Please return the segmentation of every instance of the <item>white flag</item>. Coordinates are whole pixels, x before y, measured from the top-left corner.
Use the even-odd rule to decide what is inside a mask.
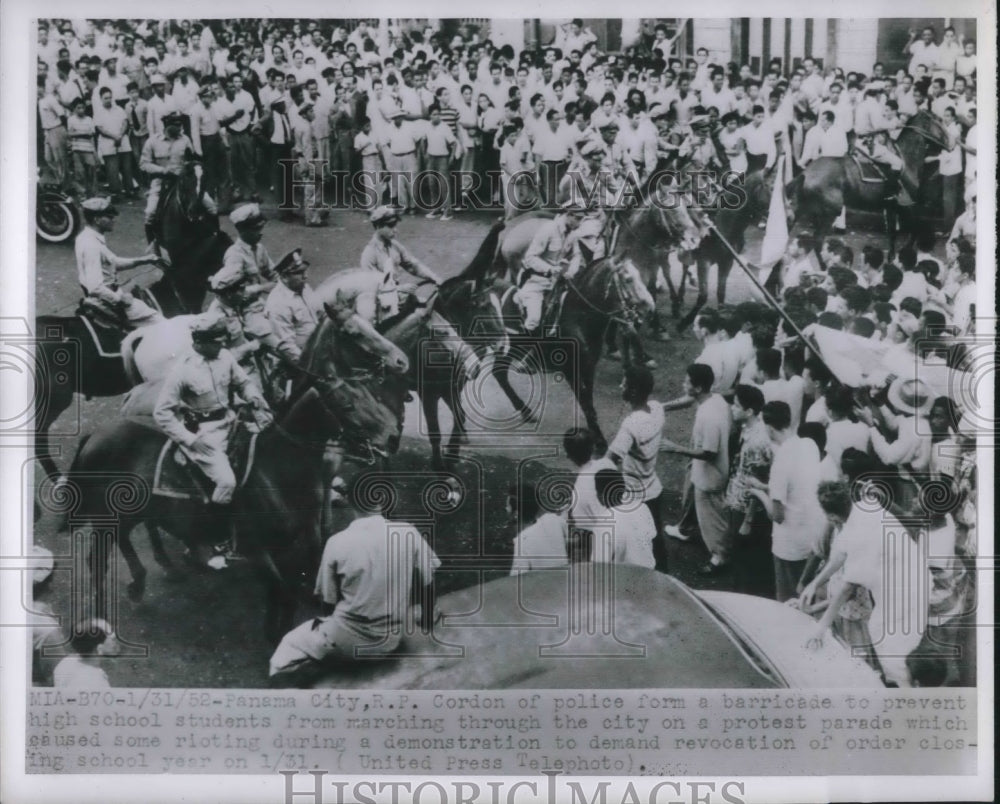
[[[774,168],[775,182],[770,201],[767,222],[761,249],[760,266],[764,275],[768,274],[775,263],[783,256],[788,244],[789,236],[782,184],[784,177],[784,165],[785,155],[783,154]]]

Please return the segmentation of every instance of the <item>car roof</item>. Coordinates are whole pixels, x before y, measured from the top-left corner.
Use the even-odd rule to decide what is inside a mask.
[[[343,688],[425,689],[588,688],[762,688],[779,686],[780,680],[762,673],[692,592],[676,579],[649,569],[628,565],[586,563],[499,579],[440,597],[437,608],[444,616],[435,627],[433,640],[419,633],[407,635],[396,653],[336,668],[317,685]]]

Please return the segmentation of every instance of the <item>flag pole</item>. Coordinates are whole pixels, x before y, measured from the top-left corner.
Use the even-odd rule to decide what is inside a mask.
[[[764,287],[751,269],[728,241],[717,228],[712,220],[708,218],[707,225],[708,229],[712,232],[732,255],[748,277],[753,285],[763,297],[766,302],[787,322],[792,329],[805,343],[825,366],[832,371],[822,358],[819,348],[813,339],[806,335],[770,293]]]

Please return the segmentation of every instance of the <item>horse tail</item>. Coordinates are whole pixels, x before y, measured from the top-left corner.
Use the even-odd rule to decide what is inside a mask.
[[[481,284],[487,273],[496,263],[499,253],[500,237],[505,227],[505,222],[501,220],[492,226],[489,232],[471,261],[458,277],[462,280],[474,280],[477,284]]]
[[[126,376],[133,387],[145,381],[138,368],[135,357],[135,352],[139,345],[143,337],[141,330],[134,330],[126,336],[121,345],[120,350]]]

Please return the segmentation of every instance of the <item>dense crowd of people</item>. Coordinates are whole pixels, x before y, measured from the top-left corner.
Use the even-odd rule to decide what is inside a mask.
[[[360,259],[373,277],[386,276],[394,295],[399,269],[432,282],[438,279],[394,239],[401,213],[444,219],[471,205],[502,204],[510,216],[531,203],[558,204],[579,222],[588,211],[565,199],[574,175],[605,171],[610,185],[644,178],[665,165],[751,172],[773,168],[781,152],[800,168],[820,156],[844,156],[854,144],[892,171],[892,138],[922,109],[940,118],[948,138],[922,186],[942,202],[945,260],[933,256],[938,242],[929,230],[892,258],[872,245],[857,253],[840,237],[795,236],[766,282],[778,304],[750,302],[699,311],[693,328],[704,349],[687,369],[681,398],[655,401],[656,378],[645,365],[627,367],[621,393],[630,410],[605,455],[595,455],[596,435],[580,427],[565,434],[565,454],[579,469],[571,508],[545,510],[532,487],[510,489],[507,509],[519,524],[511,573],[587,560],[637,564],[668,572],[667,538],[688,542],[698,533],[709,553],[702,575],[731,577],[733,589],[791,604],[817,617],[816,642],[829,630],[865,655],[887,682],[898,686],[964,683],[957,665],[917,649],[925,630],[892,629],[890,616],[925,623],[931,614],[960,612],[976,550],[976,435],[972,413],[923,372],[966,374],[971,358],[963,339],[976,329],[976,43],[927,28],[907,42],[908,67],[891,76],[877,62],[869,75],[818,66],[810,57],[792,71],[775,59],[759,77],[746,66],[713,64],[706,49],[675,59],[662,24],[642,45],[607,55],[579,19],[565,25],[552,46],[518,52],[461,27],[451,40],[432,28],[397,29],[361,21],[352,29],[326,21],[159,21],[39,22],[38,117],[44,164],[53,180],[83,195],[87,226],[76,241],[81,284],[89,295],[128,302],[133,324],[157,315],[117,288],[117,272],[159,257],[118,258],[104,242],[117,214],[113,202],[147,189],[146,223],[156,214],[161,178],[188,149],[202,165],[205,188],[239,233],[212,283],[214,306],[194,331],[195,352],[173,368],[155,411],[157,422],[216,483],[213,503],[227,504],[236,486],[222,437],[235,417],[225,401],[232,385],[266,415],[267,402],[239,363],[248,341],[272,344],[276,353],[293,362],[323,313],[305,280],[308,263],[297,250],[275,264],[261,244],[265,193],[280,208],[285,184],[281,160],[296,160],[294,177],[304,190],[297,200],[306,226],[326,223],[325,197],[372,191],[374,237]],[[331,537],[317,580],[317,593],[334,611],[289,633],[272,660],[271,673],[280,677],[385,636],[407,614],[401,593],[386,610],[383,591],[363,570],[386,559],[387,545],[367,537],[386,528],[382,510],[366,510],[351,528]],[[668,525],[657,461],[663,451],[690,460],[681,519]],[[416,531],[407,531],[406,579],[415,568],[427,584],[440,562]],[[830,367],[836,350],[868,356],[887,370],[855,380]],[[689,447],[663,438],[667,412],[696,408]],[[428,203],[413,179],[424,170],[450,177]],[[892,560],[904,581],[890,587],[877,569]],[[95,198],[102,183],[112,198]]]
[[[337,21],[283,20],[144,21],[140,20],[39,21],[38,48],[38,148],[53,180],[88,198],[104,186],[111,195],[133,196],[149,183],[142,151],[165,133],[164,116],[176,112],[206,173],[206,188],[226,212],[233,202],[270,196],[289,209],[294,200],[308,225],[323,225],[331,204],[389,202],[408,212],[446,219],[469,205],[503,204],[510,212],[555,200],[562,177],[586,164],[588,147],[601,149],[604,169],[615,181],[646,178],[658,166],[750,171],[772,167],[779,152],[787,152],[800,167],[821,156],[844,156],[855,142],[878,164],[899,170],[890,145],[910,117],[924,109],[941,119],[947,138],[935,169],[928,165],[926,195],[950,227],[963,209],[964,192],[975,180],[976,82],[975,41],[957,38],[953,29],[913,31],[905,50],[908,66],[891,75],[876,61],[869,74],[849,72],[806,56],[796,68],[775,57],[758,76],[745,64],[714,62],[706,47],[685,58],[674,54],[666,24],[620,54],[602,52],[595,35],[576,18],[560,28],[554,42],[533,50],[498,45],[465,24],[450,38],[433,27],[393,28],[383,22],[358,21],[352,30]],[[293,200],[286,196],[290,181],[300,188]],[[428,171],[445,178],[416,183]]]

